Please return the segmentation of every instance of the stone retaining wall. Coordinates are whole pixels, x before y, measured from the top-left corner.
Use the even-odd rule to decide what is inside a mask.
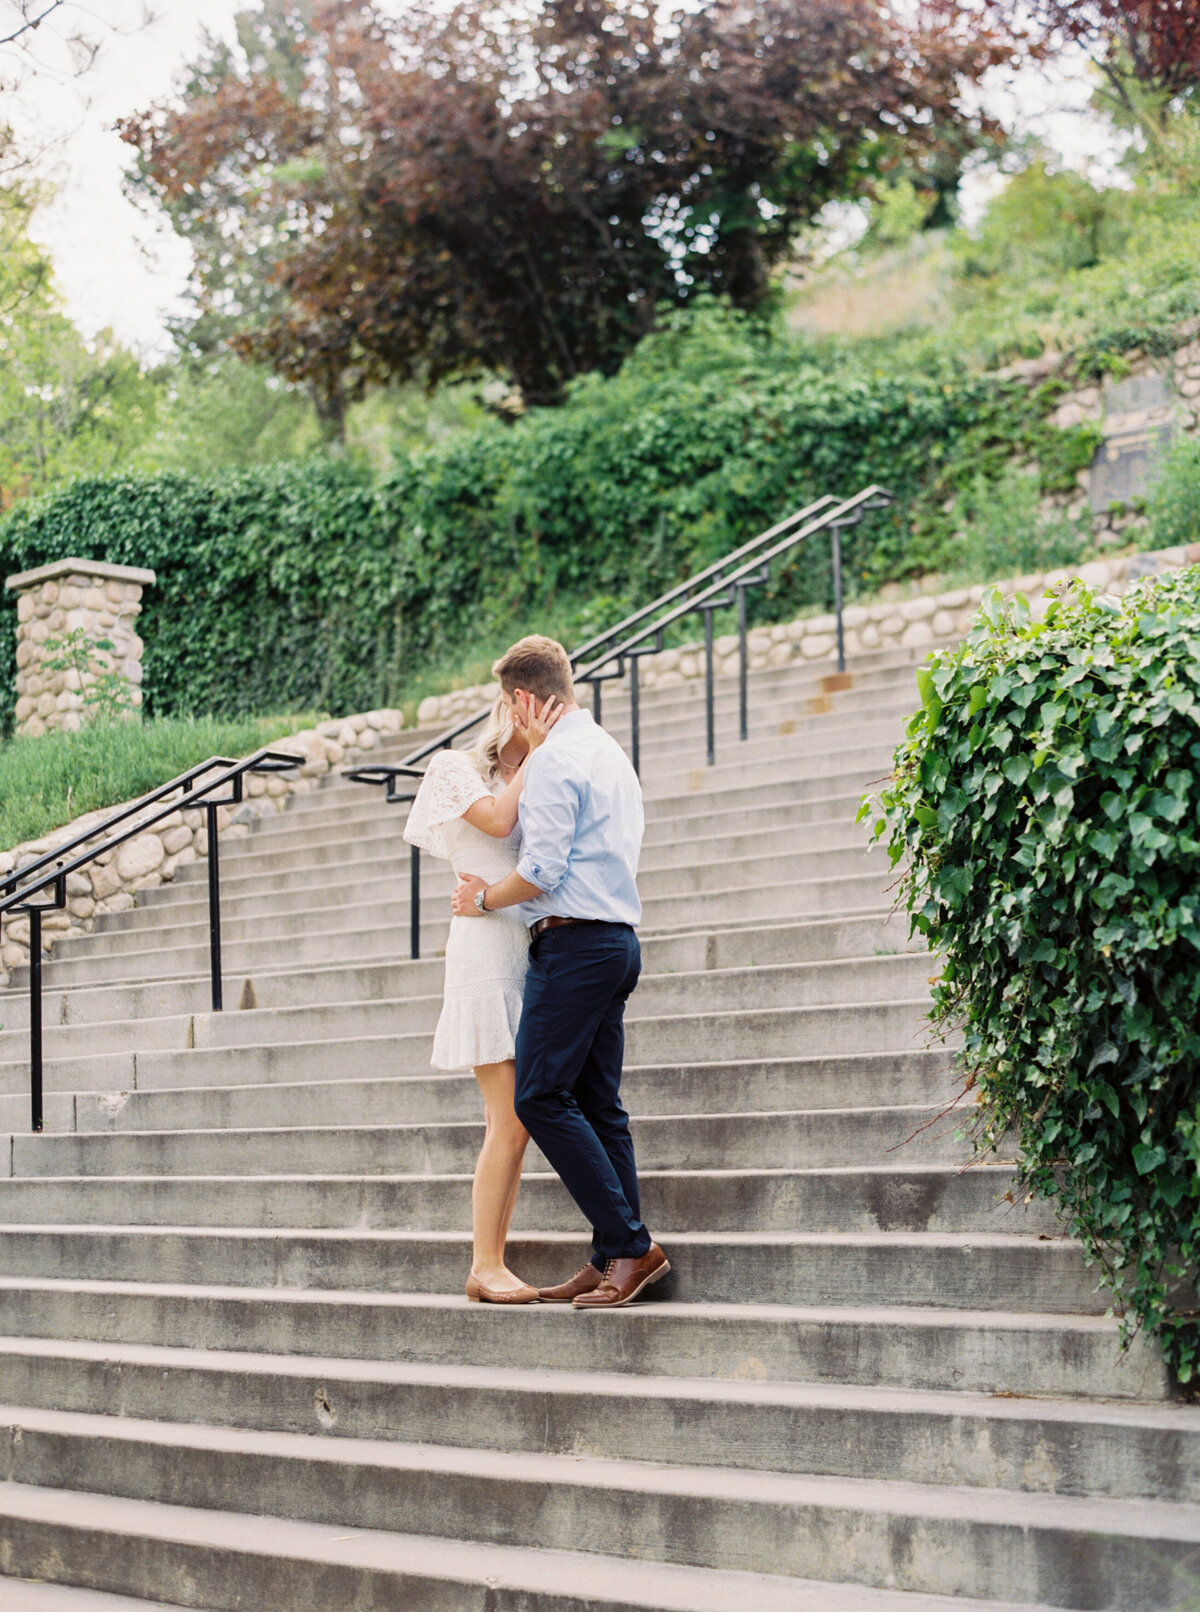
[[[874,651],[930,645],[965,635],[988,584],[936,593],[914,592],[905,597],[899,585],[892,584],[877,601],[849,606],[844,611],[845,643],[847,658]],[[1089,562],[1079,567],[996,582],[1003,593],[1022,593],[1034,601],[1050,587],[1076,577],[1093,587],[1118,595],[1136,578],[1200,561],[1200,544]],[[835,616],[821,615],[752,630],[748,636],[749,663],[752,670],[831,660],[836,655]],[[704,676],[703,645],[690,644],[641,659],[639,672],[641,684],[646,689],[671,687]],[[426,698],[418,709],[419,726],[443,726],[464,718],[495,697],[497,686],[489,683]],[[732,635],[715,640],[715,665],[720,678],[738,675],[738,640]]]
[[[67,910],[46,913],[41,921],[47,952],[63,937],[92,931],[98,916],[134,907],[136,892],[172,881],[178,869],[207,855],[206,813],[201,808],[182,808],[67,878]],[[245,801],[237,808],[219,807],[217,815],[221,838],[234,839],[248,835],[255,818],[284,809],[290,797],[309,792],[318,779],[340,764],[365,759],[385,737],[399,733],[404,723],[400,710],[380,710],[323,723],[274,742],[272,748],[296,753],[302,760],[294,775],[248,775],[244,781]],[[0,853],[0,874],[5,874],[99,825],[118,808],[111,807],[88,814],[41,838]],[[12,969],[29,963],[29,919],[21,915],[4,919],[0,948],[0,985],[8,984]]]

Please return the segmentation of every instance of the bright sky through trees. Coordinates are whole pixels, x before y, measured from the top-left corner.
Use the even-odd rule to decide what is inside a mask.
[[[37,73],[23,72],[19,88],[3,90],[3,111],[25,149],[39,152],[38,169],[58,190],[39,214],[33,232],[51,254],[70,315],[87,336],[110,325],[119,339],[148,355],[166,351],[165,318],[183,309],[189,266],[189,251],[160,221],[134,207],[121,193],[121,174],[130,154],[112,129],[117,120],[167,95],[184,64],[195,55],[202,28],[228,38],[234,14],[247,0],[150,0],[151,21],[144,21],[145,0],[90,0],[70,17],[71,0],[43,26],[29,50]],[[988,89],[989,106],[1004,120],[1042,138],[1072,166],[1092,168],[1095,178],[1111,177],[1112,150],[1098,121],[1085,112],[1089,87],[1080,61],[1066,59],[1050,71],[1025,70],[1018,83],[995,81]],[[100,40],[98,53],[87,73],[77,75],[67,36],[77,28]],[[20,16],[17,0],[0,0],[0,37],[12,31],[11,20]],[[979,178],[965,200],[978,206],[993,187],[991,179]],[[12,52],[0,52],[0,81],[11,76]]]

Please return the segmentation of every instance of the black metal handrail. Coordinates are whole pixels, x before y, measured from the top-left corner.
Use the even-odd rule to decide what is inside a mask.
[[[569,657],[577,682],[590,683],[596,720],[602,721],[601,684],[625,677],[628,662],[630,682],[631,758],[636,769],[640,768],[640,714],[638,660],[644,655],[661,652],[667,628],[691,614],[702,613],[705,621],[706,734],[707,764],[715,764],[715,717],[713,612],[736,603],[739,646],[739,739],[748,738],[748,638],[746,593],[768,581],[772,564],[821,531],[830,533],[838,671],[845,672],[841,532],[858,525],[867,511],[888,506],[894,495],[874,484],[846,501],[827,495],[791,515],[572,652]],[[424,769],[418,765],[478,726],[490,714],[488,706],[451,726],[396,764],[369,764],[348,769],[342,775],[352,781],[384,787],[389,805],[414,801],[417,790],[400,791],[398,779],[421,779]],[[420,957],[420,852],[414,844],[410,860],[410,956]]]
[[[748,643],[746,593],[769,580],[770,566],[818,532],[829,531],[831,537],[838,672],[845,672],[841,532],[858,525],[867,510],[887,507],[893,495],[874,484],[848,500],[836,503],[807,524],[721,574],[652,622],[626,636],[578,673],[575,681],[592,684],[597,721],[600,715],[599,694],[601,682],[626,676],[625,663],[629,663],[631,718],[631,756],[636,770],[640,764],[638,660],[645,655],[662,652],[666,629],[691,614],[702,613],[705,627],[706,737],[706,764],[715,765],[715,725],[713,613],[717,610],[736,603],[739,644],[739,739],[745,741],[748,736]]]
[[[819,500],[794,513],[688,579],[676,585],[605,632],[590,639],[569,655],[572,668],[625,635],[655,613],[686,598],[706,585],[720,579],[728,569],[779,538],[782,533],[838,502],[832,495],[823,495]],[[403,761],[391,767],[380,765],[351,769],[343,775],[355,781],[386,785],[391,775],[408,776],[419,762],[426,760],[439,750],[447,748],[486,719],[490,711],[488,705],[448,728],[435,739],[404,757]],[[387,793],[388,803],[399,803],[415,797]],[[593,697],[598,721],[601,713],[594,688]]]
[[[214,757],[122,808],[107,819],[0,879],[0,919],[16,913],[29,917],[31,1085],[31,1122],[34,1133],[43,1131],[42,914],[66,907],[66,879],[72,874],[181,809],[203,806],[206,814],[210,947],[211,995],[213,1012],[223,1010],[217,808],[241,804],[246,773],[282,773],[303,765],[304,757],[266,749],[241,762]],[[32,898],[45,891],[52,891],[52,899],[38,902]],[[200,782],[217,768],[217,775]],[[102,842],[80,850],[99,838]]]

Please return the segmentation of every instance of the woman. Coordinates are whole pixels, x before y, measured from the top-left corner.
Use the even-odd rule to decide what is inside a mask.
[[[473,1069],[485,1101],[486,1130],[473,1181],[473,1260],[465,1291],[470,1300],[504,1304],[537,1303],[538,1293],[506,1268],[504,1250],[529,1135],[514,1113],[514,1049],[528,959],[529,934],[516,909],[490,914],[486,922],[453,917],[446,949],[444,1002],[434,1038],[432,1065],[443,1070]],[[498,698],[472,753],[443,749],[432,759],[424,775],[404,831],[405,840],[450,862],[456,873],[470,873],[494,883],[516,868],[519,852],[518,806],[526,762],[561,714],[562,702],[553,702],[518,730],[511,712]]]

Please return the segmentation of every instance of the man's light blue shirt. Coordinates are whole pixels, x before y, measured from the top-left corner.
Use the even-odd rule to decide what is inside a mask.
[[[581,709],[564,714],[528,762],[519,806],[522,846],[517,872],[544,893],[518,908],[526,924],[551,914],[637,925],[642,917],[636,877],[645,822],[639,781],[627,756],[613,737],[595,723],[590,713]]]

